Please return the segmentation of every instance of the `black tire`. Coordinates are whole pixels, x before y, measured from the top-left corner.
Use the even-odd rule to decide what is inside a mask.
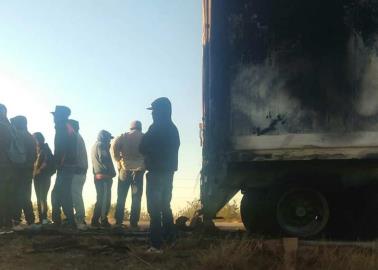
[[[361,206],[362,214],[362,222],[358,222],[361,226],[359,234],[363,239],[371,240],[378,239],[378,186],[372,186],[367,189],[367,191],[363,193],[365,198],[365,202],[362,208]]]
[[[359,225],[361,221],[361,206],[363,205],[359,197],[361,197],[360,191],[349,189],[344,189],[337,192],[331,192],[327,194],[330,210],[330,218],[329,223],[326,230],[327,237],[336,239],[354,241],[359,238]]]
[[[274,216],[274,207],[267,198],[265,190],[251,190],[245,193],[241,201],[241,208],[240,206],[241,218],[243,223],[249,233],[258,234],[265,234],[272,235],[276,233],[277,225],[276,227]]]

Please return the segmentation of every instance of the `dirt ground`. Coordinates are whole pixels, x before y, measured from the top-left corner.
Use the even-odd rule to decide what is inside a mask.
[[[175,246],[165,247],[163,254],[145,254],[148,246],[148,236],[146,231],[132,232],[125,230],[90,230],[83,232],[60,230],[45,230],[34,232],[19,232],[0,235],[0,269],[71,269],[88,269],[92,270],[103,269],[166,269],[184,270],[189,269],[243,269],[284,269],[285,258],[282,246],[278,244],[279,240],[261,240],[249,238],[243,230],[238,230],[235,226],[234,230],[223,230],[215,233],[181,232]],[[363,270],[378,269],[378,254],[377,249],[367,247],[359,248],[348,246],[337,247],[333,246],[303,246],[298,249],[298,253],[295,259],[297,269],[354,269]]]

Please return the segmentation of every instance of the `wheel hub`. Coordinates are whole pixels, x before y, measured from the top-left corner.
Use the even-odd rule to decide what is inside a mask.
[[[324,228],[328,222],[329,216],[329,211],[328,204],[324,196],[316,190],[308,189],[292,189],[283,194],[277,204],[277,220],[281,228],[288,234],[301,237],[306,237],[315,235],[324,229]]]
[[[305,208],[303,207],[297,207],[296,210],[296,214],[298,217],[302,217],[306,216],[307,213]]]

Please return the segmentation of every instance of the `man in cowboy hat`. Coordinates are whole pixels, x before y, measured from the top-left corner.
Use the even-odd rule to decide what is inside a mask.
[[[72,182],[77,164],[77,139],[75,131],[69,122],[68,119],[72,111],[67,106],[56,106],[55,111],[53,112],[56,134],[55,132],[54,149],[54,154],[57,170],[57,176],[55,185],[52,191],[52,218],[55,225],[61,225],[61,206],[67,219],[68,225],[71,227],[76,227],[76,224],[74,216],[71,190]]]

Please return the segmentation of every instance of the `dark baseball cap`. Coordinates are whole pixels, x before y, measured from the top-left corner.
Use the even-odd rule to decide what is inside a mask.
[[[151,103],[151,107],[147,108],[149,110],[155,110],[153,111],[160,110],[167,110],[167,109],[171,110],[171,103],[169,99],[165,97],[160,97]]]

